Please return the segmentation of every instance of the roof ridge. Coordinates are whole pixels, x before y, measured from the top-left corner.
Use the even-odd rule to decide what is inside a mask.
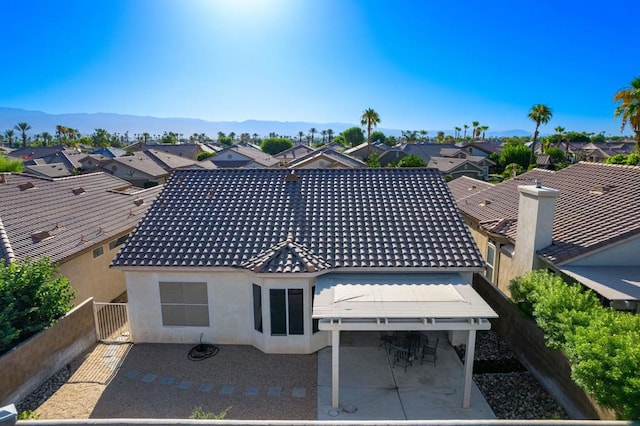
[[[0,249],[2,249],[6,255],[6,261],[11,262],[16,258],[12,248],[7,234],[2,221],[0,217]]]
[[[638,165],[613,164],[605,163],[600,163],[584,161],[580,161],[576,164],[583,164],[591,166],[615,167],[622,168],[636,169],[640,169],[640,164]]]

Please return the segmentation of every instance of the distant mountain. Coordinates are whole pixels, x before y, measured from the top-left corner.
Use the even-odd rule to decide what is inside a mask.
[[[78,113],[50,114],[38,111],[29,111],[21,109],[0,107],[0,132],[12,128],[19,122],[27,122],[32,128],[28,134],[47,132],[54,134],[57,125],[62,125],[79,130],[81,135],[90,135],[98,128],[102,128],[112,133],[122,133],[129,132],[130,137],[137,133],[142,133],[146,132],[152,135],[160,135],[166,131],[170,131],[182,134],[186,137],[195,133],[204,133],[211,137],[215,137],[219,131],[226,133],[234,132],[238,135],[242,133],[257,134],[262,138],[272,132],[281,135],[286,135],[295,138],[301,130],[307,135],[309,129],[315,128],[319,131],[330,129],[336,134],[359,124],[339,123],[289,122],[248,120],[240,122],[230,121],[223,121],[219,122],[188,118],[162,118],[146,116],[139,116],[110,113]],[[487,136],[526,136],[532,133],[519,130],[487,132]],[[376,128],[388,135],[400,136],[402,130],[396,129]],[[439,130],[429,130],[428,135],[433,138]],[[448,130],[445,134],[453,134],[452,130]]]

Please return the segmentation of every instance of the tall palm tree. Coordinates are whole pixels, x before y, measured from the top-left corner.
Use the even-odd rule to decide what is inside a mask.
[[[464,124],[463,126],[464,128],[464,134],[463,139],[466,139],[467,130],[469,129],[469,125]]]
[[[481,130],[482,134],[482,139],[484,142],[485,138],[485,133],[489,128],[489,126],[483,125],[484,126],[479,126],[479,130]]]
[[[557,135],[557,147],[560,148],[562,143],[562,139],[565,128],[560,126],[558,126],[554,129]],[[567,140],[567,144],[565,146],[565,154],[568,154],[569,145]]]
[[[454,128],[454,139],[457,141],[460,135],[460,133],[462,130],[463,129],[457,126],[455,127]]]
[[[479,121],[472,121],[473,130],[472,133],[472,142],[476,140],[475,139],[477,134],[477,129],[479,125]]]
[[[547,106],[543,104],[538,104],[532,106],[528,116],[536,125],[534,133],[533,141],[531,149],[530,160],[529,165],[534,164],[536,146],[537,140],[539,133],[539,126],[542,124],[547,124],[553,116],[552,110]]]
[[[322,144],[324,145],[326,142],[327,130],[323,130],[321,131],[322,139]]]
[[[299,143],[302,144],[302,140],[305,135],[303,131],[299,131],[298,134],[299,139]]]
[[[24,122],[21,122],[14,126],[14,129],[20,132],[21,132],[22,142],[23,149],[24,148],[26,148],[27,142],[27,134],[26,132],[32,128],[28,123]]]
[[[9,144],[9,148],[12,148],[12,144],[14,135],[14,130],[10,129],[9,129],[5,131],[4,134],[7,139]]]
[[[312,144],[314,140],[314,136],[317,131],[317,129],[313,127],[309,130],[311,137],[311,142]]]
[[[640,155],[640,77],[635,77],[631,82],[630,86],[617,92],[613,98],[614,102],[619,102],[619,104],[616,108],[614,114],[614,118],[622,118],[621,131],[622,132],[628,122],[635,135],[636,145],[636,150]]]
[[[361,117],[361,124],[367,126],[367,142],[370,146],[371,140],[371,126],[375,127],[381,122],[379,115],[376,111],[371,108],[367,108],[363,113]]]
[[[334,132],[332,129],[327,129],[327,131],[328,143],[330,144],[333,138]]]

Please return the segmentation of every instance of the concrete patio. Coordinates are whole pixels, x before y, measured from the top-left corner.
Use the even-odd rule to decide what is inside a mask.
[[[405,370],[398,366],[392,369],[392,359],[385,349],[378,349],[380,332],[343,332],[341,336],[340,357],[340,410],[331,408],[331,348],[327,347],[318,352],[318,415],[317,420],[343,420],[347,421],[376,420],[496,419],[494,414],[475,384],[472,385],[470,409],[462,409],[463,365],[454,350],[449,344],[444,332],[425,332],[431,342],[440,337],[437,366],[430,362],[425,362],[422,366],[419,360]]]

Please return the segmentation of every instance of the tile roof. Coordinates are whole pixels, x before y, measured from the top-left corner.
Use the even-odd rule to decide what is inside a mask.
[[[541,179],[544,186],[559,190],[553,227],[553,244],[538,252],[551,261],[557,263],[563,263],[594,250],[601,248],[620,240],[640,234],[640,166],[626,166],[582,162],[557,171],[535,169],[512,179],[469,196],[460,198],[460,191],[455,191],[458,206],[464,214],[487,229],[498,230],[515,241],[519,199],[518,185],[532,185],[536,179]],[[501,229],[496,228],[502,219]]]
[[[286,150],[274,155],[274,157],[281,160],[294,159],[308,154],[315,151],[314,149],[306,145],[298,144]]]
[[[294,172],[284,169],[257,169],[181,170],[174,172],[157,201],[114,261],[117,266],[235,267],[268,272],[294,272],[346,267],[365,268],[481,268],[484,263],[440,173],[434,170],[417,168],[413,169],[299,169]]]
[[[53,261],[60,261],[103,241],[108,240],[133,228],[143,216],[161,189],[157,187],[145,190],[134,188],[127,182],[104,173],[93,173],[55,179],[50,179],[22,174],[3,174],[0,178],[0,222],[0,254],[5,260],[11,251],[16,258],[49,256]]]
[[[115,158],[101,165],[105,170],[112,170],[113,166],[119,164],[135,169],[151,177],[159,177],[169,175],[169,170],[158,163],[144,152],[135,152],[130,155]]]
[[[53,178],[60,177],[70,176],[71,172],[64,165],[60,163],[53,163],[51,164],[37,164],[26,166],[24,168],[24,173]]]
[[[306,155],[291,161],[288,165],[289,168],[296,168],[303,167],[314,162],[319,159],[324,157],[328,161],[342,165],[351,168],[361,168],[368,167],[367,164],[360,160],[343,153],[330,148],[317,150]]]
[[[475,194],[485,189],[493,187],[491,183],[466,176],[462,176],[453,180],[448,183],[449,188],[456,202],[464,198]]]
[[[450,172],[466,164],[470,165],[473,168],[480,172],[482,171],[482,166],[472,162],[465,158],[449,157],[432,157],[428,163],[428,167],[437,169],[444,173]]]
[[[500,153],[502,150],[502,146],[496,143],[488,141],[477,141],[479,142],[474,142],[463,145],[462,148],[465,149],[471,147],[478,149],[487,153],[487,154],[496,153]]]
[[[156,152],[160,151],[186,159],[196,160],[198,155],[199,154],[204,151],[201,145],[196,143],[190,143],[186,144],[165,144],[143,145],[141,146],[140,151],[146,151],[151,150]],[[208,148],[207,151],[211,151]]]

